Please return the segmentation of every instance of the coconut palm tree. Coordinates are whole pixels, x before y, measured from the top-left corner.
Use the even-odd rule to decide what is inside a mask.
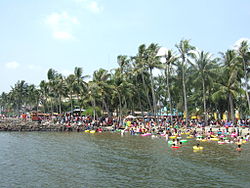
[[[182,40],[178,43],[180,44],[176,44],[176,48],[177,48],[180,54],[181,63],[182,71],[182,85],[183,91],[184,107],[184,111],[186,118],[186,125],[188,122],[188,113],[187,102],[186,85],[186,71],[188,58],[193,56],[193,50],[195,50],[195,47],[189,44],[189,40]]]
[[[58,105],[59,109],[58,111],[60,115],[62,112],[62,98],[67,96],[66,93],[66,84],[64,80],[64,76],[63,78],[62,74],[58,74],[56,77],[55,84],[55,88],[56,94],[58,101]]]
[[[28,84],[23,80],[21,80],[16,83],[14,87],[12,87],[10,96],[11,98],[13,107],[15,108],[17,113],[20,115],[20,113],[25,102],[27,96],[27,92]]]
[[[170,116],[170,121],[171,125],[173,121],[172,112],[173,114],[172,105],[172,99],[170,90],[170,86],[169,79],[171,75],[170,76],[170,71],[172,66],[177,60],[178,58],[173,54],[172,50],[168,50],[164,48],[160,48],[157,55],[158,56],[164,59],[164,70],[166,81],[168,97],[169,102]]]
[[[108,102],[109,96],[111,96],[111,94],[112,88],[110,84],[110,80],[111,74],[106,70],[101,68],[100,70],[94,71],[93,78],[93,82],[95,83],[99,90],[101,95],[100,97],[102,102],[102,104],[106,112],[110,115],[110,112]]]
[[[191,70],[193,74],[194,81],[198,86],[201,81],[202,88],[203,108],[205,123],[206,126],[207,124],[208,119],[207,112],[207,106],[206,102],[207,88],[206,84],[208,83],[212,83],[213,81],[213,77],[217,76],[216,75],[215,70],[218,68],[215,60],[212,59],[212,55],[207,52],[202,51],[195,54],[194,55],[194,62],[190,61],[188,62],[192,65]]]
[[[83,80],[89,77],[88,75],[83,75],[83,69],[80,67],[75,67],[74,71],[75,79],[75,85],[74,90],[75,88],[75,93],[77,94],[78,104],[80,108],[80,115],[81,113],[81,108],[82,104],[80,100],[80,95],[86,93],[83,91],[87,91],[87,82],[86,82]]]
[[[49,97],[50,105],[51,109],[51,113],[53,116],[54,110],[54,100],[56,100],[56,88],[55,90],[56,86],[56,79],[58,72],[53,69],[52,68],[48,70],[47,75],[48,81],[49,95],[48,93]]]
[[[48,96],[49,92],[49,87],[48,83],[44,80],[42,80],[39,85],[41,94],[41,102],[43,105],[43,109],[44,113],[46,113],[47,103],[47,102],[49,95]]]
[[[159,46],[157,44],[151,43],[146,50],[146,57],[145,55],[146,60],[145,65],[149,71],[150,75],[151,93],[152,93],[153,105],[153,113],[155,116],[157,112],[156,105],[156,100],[154,88],[153,75],[153,69],[158,68],[158,69],[162,69],[163,67],[157,56],[156,56],[159,49]]]
[[[127,111],[127,99],[129,99],[133,93],[131,89],[132,85],[130,82],[128,82],[122,74],[120,70],[120,68],[117,68],[113,74],[111,76],[111,82],[112,86],[111,86],[113,90],[112,95],[112,101],[114,106],[116,106],[115,108],[118,116],[120,125],[122,125],[124,112],[126,113]]]
[[[5,113],[8,107],[9,100],[8,93],[4,92],[2,92],[2,94],[0,96],[0,109],[1,113]]]
[[[147,101],[148,106],[151,112],[153,112],[153,108],[149,93],[150,87],[147,87],[151,84],[148,84],[149,76],[148,70],[146,66],[146,61],[147,57],[146,52],[147,54],[146,45],[144,44],[139,46],[137,55],[133,57],[132,56],[132,60],[134,60],[133,64],[134,68],[133,71],[135,75],[138,75],[138,79],[142,81],[143,91],[145,94]]]
[[[249,68],[248,68],[250,64],[250,54],[249,45],[247,41],[242,41],[240,44],[239,48],[238,49],[238,53],[240,58],[240,62],[241,61],[243,65],[244,75],[244,79],[245,83],[244,84],[246,96],[248,104],[248,109],[250,113],[250,100],[249,95],[248,91],[249,93],[248,87],[249,89],[248,82],[249,72]]]
[[[70,102],[70,106],[72,113],[73,111],[73,99],[74,91],[76,90],[75,88],[76,86],[75,81],[76,79],[74,74],[70,74],[65,80],[67,89],[67,93],[69,94]]]
[[[35,108],[38,113],[38,108],[40,101],[40,93],[39,88],[38,90],[34,84],[30,84],[32,85],[28,85],[27,88],[27,93],[26,104],[29,104],[31,110],[32,109],[35,107]]]
[[[234,98],[236,98],[238,94],[242,93],[243,91],[240,87],[240,82],[242,71],[241,67],[240,66],[240,62],[235,51],[233,50],[227,50],[227,52],[223,54],[222,55],[222,60],[223,66],[221,67],[219,76],[215,84],[215,86],[219,89],[213,93],[213,98],[214,100],[223,99],[227,99],[228,101],[229,106],[230,118],[233,122],[235,122],[234,109],[235,111],[234,104]]]

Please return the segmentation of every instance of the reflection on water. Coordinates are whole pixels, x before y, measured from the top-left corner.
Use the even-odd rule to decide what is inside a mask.
[[[235,145],[220,145],[213,143],[201,143],[204,147],[204,151],[193,152],[192,147],[196,141],[189,142],[177,150],[170,149],[164,139],[151,139],[151,137],[129,136],[122,137],[116,133],[98,133],[94,134],[84,133],[46,133],[41,132],[23,133],[8,133],[4,132],[0,134],[0,175],[1,179],[0,183],[0,187],[99,187],[250,187],[250,171],[249,167],[250,159],[250,144],[245,144],[241,153],[235,151]]]

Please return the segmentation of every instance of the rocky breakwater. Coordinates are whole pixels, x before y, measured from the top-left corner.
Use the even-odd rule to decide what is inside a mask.
[[[49,122],[44,122],[40,123],[35,121],[28,120],[16,119],[12,118],[14,119],[1,119],[0,122],[0,131],[61,131],[65,130],[64,126],[60,125],[61,124],[56,124]]]

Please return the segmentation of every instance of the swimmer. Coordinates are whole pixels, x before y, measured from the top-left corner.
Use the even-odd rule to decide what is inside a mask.
[[[236,151],[241,152],[242,150],[240,143],[236,149]]]

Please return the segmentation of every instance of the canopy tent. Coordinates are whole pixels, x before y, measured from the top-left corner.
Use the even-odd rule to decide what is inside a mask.
[[[183,113],[178,111],[177,109],[173,108],[172,111],[172,115],[170,112],[168,108],[166,107],[164,107],[160,109],[156,115],[159,116],[182,116],[183,114]]]
[[[136,117],[132,115],[128,115],[128,116],[124,118],[126,119],[135,119]]]

